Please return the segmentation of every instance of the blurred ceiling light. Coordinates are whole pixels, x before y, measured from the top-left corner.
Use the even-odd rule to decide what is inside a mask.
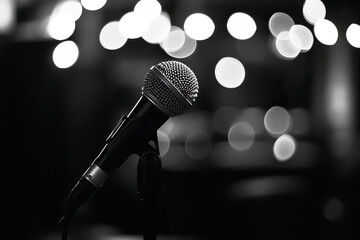
[[[241,40],[245,40],[250,38],[255,34],[257,27],[255,22],[252,17],[245,13],[239,12],[232,14],[229,18],[227,22],[227,29],[231,36],[232,36],[237,39]]]
[[[15,3],[17,3],[13,0],[0,0],[0,33],[7,33],[14,27],[15,21]]]
[[[55,65],[59,68],[63,68],[62,69],[71,67],[77,60],[79,55],[79,50],[77,45],[72,41],[65,41],[60,43],[55,47],[55,48],[53,52],[53,61]]]
[[[293,25],[290,30],[289,33],[290,42],[291,42],[293,46],[299,49],[303,52],[309,51],[313,45],[314,39],[312,32],[306,27],[302,25]]]
[[[266,130],[272,135],[278,136],[283,134],[286,133],[291,125],[291,118],[287,110],[282,107],[278,106],[274,106],[267,111],[264,117],[264,125]]]
[[[164,132],[159,130],[157,133],[158,135],[158,140],[160,156],[162,157],[166,155],[170,148],[170,139],[168,135]]]
[[[186,137],[185,144],[185,150],[188,156],[193,159],[202,159],[206,157],[210,153],[212,146],[211,138],[208,133],[201,131],[193,131]]]
[[[200,13],[195,13],[187,17],[184,23],[184,29],[187,35],[192,38],[196,40],[204,40],[210,38],[213,33],[215,29],[215,25],[211,18],[208,16],[204,14]]]
[[[278,54],[282,57],[288,60],[290,60],[296,58],[299,54],[301,50],[293,45],[291,41],[290,40],[290,36],[289,31],[284,31],[280,33],[275,40],[275,49]]]
[[[64,0],[66,1],[62,1],[57,4],[54,9],[53,14],[58,15],[65,15],[71,19],[73,21],[77,21],[80,17],[82,14],[82,6],[79,1],[73,0]]]
[[[195,39],[191,38],[185,33],[185,41],[181,48],[175,51],[166,51],[167,54],[172,57],[177,58],[185,58],[191,56],[195,51],[197,46],[197,42]]]
[[[295,139],[291,136],[287,134],[283,134],[285,135],[281,135],[275,142],[273,147],[273,151],[274,155],[277,160],[282,162],[287,160],[291,158],[294,154],[296,149],[296,143]]]
[[[220,59],[216,65],[215,70],[215,76],[220,85],[227,88],[235,88],[241,85],[245,78],[245,69],[243,65],[240,61],[235,58],[231,57],[225,57],[221,59]]]
[[[140,0],[135,6],[133,11],[142,16],[150,21],[154,20],[155,19],[161,14],[162,8],[161,4],[156,0]]]
[[[255,139],[255,132],[253,128],[249,123],[245,122],[238,122],[233,125],[230,128],[228,132],[228,139],[230,146],[234,149],[239,151],[243,151],[251,147]]]
[[[75,22],[69,16],[65,15],[56,15],[56,14],[50,16],[46,29],[49,36],[57,40],[64,40],[68,38],[74,33],[76,25]]]
[[[338,31],[335,25],[330,21],[326,19],[320,19],[315,23],[314,28],[315,37],[323,44],[326,45],[333,45],[337,42],[338,36]]]
[[[99,39],[102,46],[106,49],[111,50],[115,50],[120,48],[126,43],[127,39],[127,38],[122,35],[119,30],[118,25],[118,21],[113,21],[108,23],[102,28],[102,29],[100,33]]]
[[[148,29],[145,34],[142,35],[142,38],[146,41],[150,43],[155,44],[159,43],[165,40],[169,34],[171,29],[171,23],[168,14],[163,12],[163,13],[157,16],[157,18],[152,21]]]
[[[351,45],[356,48],[360,48],[360,25],[353,23],[347,28],[346,35],[347,40],[349,43]]]
[[[125,37],[130,39],[134,39],[139,38],[146,33],[150,25],[150,21],[149,21],[141,15],[134,12],[128,12],[122,16],[119,22],[119,29],[121,34]]]
[[[106,4],[107,0],[81,0],[81,3],[84,8],[90,11],[95,11],[101,9]]]
[[[276,12],[270,17],[268,25],[270,31],[274,37],[277,37],[281,32],[286,31],[290,31],[290,29],[295,23],[293,19],[287,14],[282,12]]]
[[[303,15],[306,21],[313,25],[319,20],[322,19],[324,19],[326,15],[326,8],[322,1],[318,0],[306,0],[303,6]]]
[[[185,32],[180,28],[176,26],[171,26],[170,32],[166,38],[160,43],[160,46],[167,52],[174,52],[178,50],[183,46],[185,42],[186,36]]]

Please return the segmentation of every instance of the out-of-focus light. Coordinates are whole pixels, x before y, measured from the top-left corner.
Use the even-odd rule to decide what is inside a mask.
[[[168,151],[170,147],[170,139],[168,135],[162,131],[159,130],[158,133],[158,140],[160,156],[162,157],[165,156]]]
[[[131,39],[135,39],[140,37],[146,33],[149,27],[151,22],[144,18],[140,15],[135,13],[136,12],[128,12],[122,16],[119,22],[119,29],[121,34],[127,38]]]
[[[53,52],[53,61],[55,65],[59,68],[68,68],[72,66],[77,60],[79,55],[79,50],[76,44],[72,41],[66,41],[59,43],[55,48]]]
[[[339,199],[335,198],[331,198],[327,200],[323,207],[323,213],[325,217],[326,218],[331,221],[337,221],[339,220],[343,217],[345,208],[343,204]]]
[[[210,153],[212,145],[210,136],[205,132],[201,131],[192,131],[187,137],[185,141],[185,150],[188,156],[193,159],[201,159],[205,157]]]
[[[190,56],[195,52],[197,44],[197,42],[195,39],[191,38],[185,33],[185,41],[181,48],[175,51],[166,51],[167,54],[172,57],[177,58],[185,58]]]
[[[226,135],[231,126],[233,122],[236,118],[239,113],[239,112],[236,108],[229,106],[222,106],[216,110],[212,118],[212,126],[216,132]]]
[[[314,32],[316,37],[319,41],[325,45],[333,45],[337,42],[338,36],[338,31],[335,25],[330,21],[326,19],[321,19],[317,21],[314,26]]]
[[[346,35],[347,40],[349,43],[351,45],[356,48],[360,48],[360,25],[353,23],[347,28]]]
[[[290,42],[291,42],[293,46],[305,52],[310,50],[313,44],[314,40],[312,33],[308,28],[302,25],[293,25],[290,30],[289,33]]]
[[[245,40],[250,38],[255,34],[257,27],[255,22],[253,18],[249,15],[245,13],[239,12],[232,14],[229,18],[227,22],[227,28],[230,35],[237,39],[241,40]]]
[[[241,85],[244,80],[245,76],[245,69],[242,63],[238,60],[232,57],[225,57],[218,61],[216,65],[215,70],[215,76],[220,85],[227,88],[235,88]]]
[[[300,108],[296,108],[291,110],[290,109],[289,113],[291,117],[291,134],[296,135],[303,135],[307,133],[311,127],[311,118],[309,113],[307,110]]]
[[[147,19],[149,21],[155,20],[161,13],[162,9],[162,7],[160,3],[156,0],[141,0],[135,5],[134,10],[135,13],[140,15]]]
[[[313,25],[319,20],[322,19],[324,19],[326,15],[326,8],[322,1],[318,0],[306,0],[303,6],[303,15],[306,21]]]
[[[200,13],[195,13],[187,17],[184,23],[184,29],[187,35],[192,38],[196,40],[204,40],[210,38],[213,33],[215,29],[215,27],[214,23],[210,17],[204,14]]]
[[[253,128],[255,132],[255,134],[262,134],[264,131],[265,130],[264,125],[264,119],[265,113],[263,109],[255,107],[252,107],[248,108],[242,109],[238,116],[236,121],[240,121],[249,123]]]
[[[296,148],[296,143],[295,139],[291,136],[287,134],[285,134],[281,136],[275,141],[273,148],[273,152],[275,157],[278,161],[285,161],[289,159],[294,155]]]
[[[255,137],[255,132],[253,128],[249,123],[245,122],[238,122],[233,125],[229,130],[228,135],[228,139],[230,146],[234,149],[239,151],[243,151],[249,148],[250,148],[254,141]]]
[[[276,37],[282,32],[286,31],[290,31],[290,29],[295,23],[293,19],[287,14],[282,12],[276,12],[270,17],[268,25],[269,27],[269,29],[273,36]]]
[[[169,34],[171,29],[171,24],[169,16],[165,13],[161,13],[157,18],[152,21],[148,29],[145,34],[142,35],[142,38],[146,41],[150,43],[155,44],[159,43],[165,40]]]
[[[54,10],[53,14],[60,15],[65,15],[71,19],[73,21],[77,21],[80,17],[82,14],[82,6],[79,1],[73,0],[64,0],[66,1],[59,2],[56,6]]]
[[[291,118],[287,110],[282,107],[278,106],[274,106],[267,111],[264,118],[264,125],[266,130],[271,134],[277,136],[281,135],[287,132],[289,128],[291,125]]]
[[[185,42],[186,36],[185,32],[180,28],[176,26],[171,26],[171,28],[170,32],[166,38],[160,43],[160,46],[167,52],[174,52],[180,49],[181,49]]]
[[[64,40],[68,38],[74,33],[75,29],[75,23],[72,19],[65,15],[52,15],[49,20],[48,24],[47,25],[47,32],[49,36],[57,40]]]
[[[10,31],[13,27],[15,22],[15,3],[17,3],[13,0],[0,0],[0,33],[6,33]]]
[[[118,21],[114,21],[106,24],[102,29],[100,33],[99,39],[102,46],[106,49],[111,50],[115,50],[120,48],[126,43],[127,39],[120,32],[118,26]]]
[[[90,11],[95,11],[100,9],[106,4],[107,0],[81,0],[81,3],[84,8]]]
[[[297,57],[301,51],[300,49],[295,47],[290,40],[290,35],[288,31],[284,31],[279,34],[275,40],[275,49],[278,54],[282,57],[289,60]]]

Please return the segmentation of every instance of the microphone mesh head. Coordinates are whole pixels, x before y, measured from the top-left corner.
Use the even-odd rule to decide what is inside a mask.
[[[146,75],[144,81],[143,94],[169,117],[179,115],[187,111],[191,107],[197,96],[199,88],[197,78],[190,68],[188,68],[185,64],[175,61],[166,61],[158,64],[152,67]]]

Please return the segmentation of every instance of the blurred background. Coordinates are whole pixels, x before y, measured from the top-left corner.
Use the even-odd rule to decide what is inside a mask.
[[[120,117],[130,111],[140,97],[144,78],[150,67],[164,61],[173,60],[183,62],[194,71],[200,86],[199,96],[189,112],[168,120],[158,132],[162,160],[165,191],[159,206],[159,239],[302,239],[311,237],[321,239],[360,239],[359,176],[360,147],[358,113],[360,26],[360,2],[355,0],[331,1],[310,0],[298,1],[162,0],[106,0],[0,0],[0,78],[2,82],[2,125],[3,184],[4,239],[60,239],[60,227],[56,224],[62,215],[68,193],[103,147],[106,138]],[[102,188],[76,212],[69,229],[70,239],[141,239],[141,211],[136,189],[137,156],[132,156],[120,168],[116,169]]]

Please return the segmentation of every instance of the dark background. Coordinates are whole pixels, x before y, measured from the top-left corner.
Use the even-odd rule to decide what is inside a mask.
[[[359,1],[324,1],[327,8],[326,18],[332,20],[339,29],[339,41],[333,46],[325,46],[315,39],[313,49],[289,61],[277,57],[269,47],[271,36],[267,23],[273,12],[286,12],[298,23],[311,27],[302,16],[303,1],[232,1],[228,0],[204,1],[160,1],[164,11],[168,12],[174,25],[182,26],[186,16],[196,12],[206,13],[213,19],[216,28],[212,38],[198,42],[196,52],[186,59],[177,59],[189,66],[196,74],[200,87],[199,97],[191,110],[174,122],[184,127],[183,134],[171,143],[170,150],[163,158],[165,192],[159,208],[159,235],[199,239],[301,239],[315,237],[321,239],[356,239],[360,238],[359,175],[358,77],[359,50],[349,45],[345,37],[346,28],[353,22],[359,23]],[[122,49],[114,51],[103,49],[98,41],[98,34],[105,23],[118,19],[133,8],[137,1],[109,1],[103,9],[93,12],[84,10],[72,38],[79,46],[80,56],[76,64],[69,69],[59,69],[52,63],[52,51],[59,41],[37,38],[21,39],[21,26],[44,15],[44,11],[57,1],[17,1],[16,26],[10,33],[0,35],[0,66],[1,92],[2,171],[3,203],[4,239],[60,239],[60,227],[56,224],[61,216],[68,193],[101,149],[107,136],[122,114],[127,114],[140,97],[143,78],[152,65],[171,59],[158,45],[149,45],[141,39],[129,40]],[[310,127],[305,133],[295,136],[298,146],[294,157],[285,162],[278,162],[273,155],[272,148],[275,138],[264,132],[257,134],[253,147],[243,152],[236,152],[226,145],[226,135],[216,132],[210,119],[221,106],[230,106],[240,111],[253,106],[265,111],[276,105],[289,109],[302,108],[310,115]],[[139,199],[136,193],[136,156],[132,156],[121,168],[115,170],[105,185],[74,216],[70,229],[73,239],[97,239],[113,234],[117,236],[141,235]],[[350,97],[348,124],[340,130],[331,124],[332,113],[327,111],[327,88],[335,73],[349,83],[347,90]],[[225,89],[217,83],[214,74],[215,64],[224,56],[236,57],[245,65],[246,75],[244,83],[236,89]],[[226,22],[229,16],[236,11],[248,12],[257,22],[257,31],[251,39],[244,41],[234,39],[227,33]],[[203,159],[191,159],[184,150],[186,135],[197,129],[205,130],[211,138],[211,152]]]

